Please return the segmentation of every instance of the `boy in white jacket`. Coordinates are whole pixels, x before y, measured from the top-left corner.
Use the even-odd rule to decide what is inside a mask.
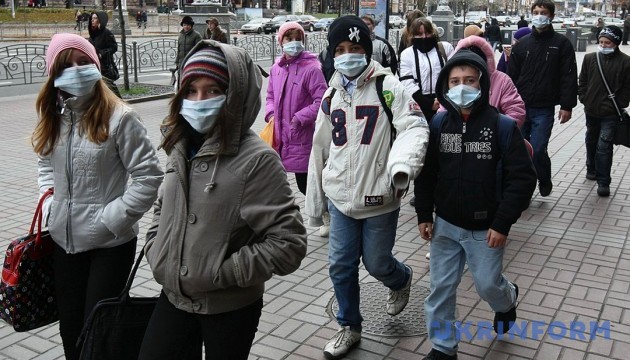
[[[343,16],[332,23],[328,34],[329,52],[334,54],[335,73],[325,94],[318,115],[309,163],[306,210],[311,226],[321,225],[321,218],[326,210],[330,213],[329,271],[339,306],[337,317],[340,329],[324,348],[324,355],[331,360],[342,357],[360,341],[362,320],[359,309],[360,298],[358,272],[361,257],[368,272],[390,289],[387,301],[387,313],[393,316],[401,312],[407,304],[412,280],[412,269],[398,261],[392,254],[395,238],[401,196],[422,168],[428,141],[428,125],[419,107],[389,70],[371,60],[372,44],[368,28],[358,16]],[[382,95],[378,95],[377,88],[382,85]]]

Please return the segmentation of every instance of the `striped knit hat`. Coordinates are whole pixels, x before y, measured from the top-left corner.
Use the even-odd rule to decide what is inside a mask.
[[[92,60],[100,71],[100,61],[93,45],[87,40],[79,35],[68,33],[60,33],[53,36],[46,52],[46,63],[48,74],[50,74],[54,63],[61,52],[67,49],[75,49],[84,53]]]
[[[227,89],[229,81],[229,77],[226,57],[218,47],[207,46],[209,47],[202,48],[193,54],[190,55],[185,64],[181,75],[182,83],[187,79],[192,77],[203,76],[209,77],[213,79],[221,86],[226,89]]]

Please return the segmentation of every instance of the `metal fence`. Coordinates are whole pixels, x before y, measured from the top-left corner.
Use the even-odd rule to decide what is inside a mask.
[[[47,77],[45,55],[48,45],[40,44],[21,44],[0,47],[0,86],[37,83],[44,82]],[[177,39],[157,39],[140,43],[134,42],[126,47],[128,70],[129,75],[137,83],[139,73],[162,72],[174,67],[177,54]],[[275,34],[269,35],[251,35],[233,38],[232,45],[244,48],[250,55],[254,61],[265,67],[270,67],[282,52]],[[305,40],[305,48],[310,52],[319,53],[328,46],[327,33],[307,33]],[[391,30],[390,35],[392,46],[397,49],[400,36],[398,30]],[[122,52],[120,48],[114,55],[116,63],[122,73]]]

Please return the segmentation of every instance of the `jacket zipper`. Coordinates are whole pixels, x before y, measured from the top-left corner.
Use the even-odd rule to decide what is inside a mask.
[[[71,119],[70,130],[66,147],[66,173],[68,188],[68,200],[66,222],[66,237],[67,241],[66,246],[66,252],[71,254],[74,250],[72,235],[72,231],[71,218],[73,198],[73,193],[72,189],[73,185],[72,181],[73,175],[72,147],[73,143],[73,138],[75,130],[75,124],[74,111],[71,111],[70,115]]]

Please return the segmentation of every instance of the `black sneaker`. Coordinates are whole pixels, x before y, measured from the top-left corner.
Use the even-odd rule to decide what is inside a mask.
[[[422,359],[425,360],[457,360],[457,354],[453,355],[448,355],[442,352],[435,349],[432,349],[428,354],[427,356]]]
[[[409,203],[411,205],[409,206],[415,207],[415,197],[412,197]]]
[[[551,193],[553,186],[552,182],[550,181],[547,183],[539,182],[539,192],[542,197],[546,197],[547,196]]]
[[[493,325],[494,331],[498,334],[503,334],[507,333],[514,323],[516,319],[516,302],[513,308],[506,312],[496,312],[495,315]],[[516,295],[515,300],[518,299],[519,289],[515,283],[510,283],[514,286]]]
[[[608,197],[610,194],[610,189],[608,185],[599,184],[597,190],[597,194],[601,197]]]
[[[596,173],[587,172],[586,175],[586,179],[591,180],[596,180]]]

